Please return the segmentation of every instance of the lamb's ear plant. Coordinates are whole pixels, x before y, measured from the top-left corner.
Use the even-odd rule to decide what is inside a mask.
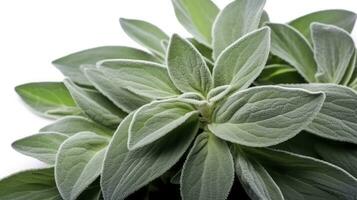
[[[162,199],[206,200],[245,199],[283,200],[306,199],[355,199],[357,195],[356,165],[357,161],[357,114],[356,71],[356,49],[348,33],[352,30],[356,15],[349,11],[331,10],[314,13],[293,21],[288,25],[270,23],[268,15],[264,9],[265,0],[235,0],[221,10],[210,0],[172,0],[176,16],[181,23],[193,37],[186,38],[176,34],[169,35],[151,23],[132,19],[120,19],[120,25],[130,37],[145,47],[150,52],[123,46],[108,46],[89,49],[57,59],[53,63],[67,78],[61,83],[30,83],[15,88],[25,103],[42,116],[60,119],[41,129],[39,133],[19,140],[13,143],[14,150],[49,164],[48,168],[24,171],[0,180],[0,200],[36,200],[51,199],[78,200]]]

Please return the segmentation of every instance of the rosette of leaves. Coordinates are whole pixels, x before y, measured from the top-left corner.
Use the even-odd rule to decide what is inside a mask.
[[[41,129],[39,133],[14,142],[13,146],[17,151],[47,163],[49,168],[19,172],[0,181],[0,200],[24,199],[28,200],[57,199],[71,200],[78,199],[154,199],[219,200],[240,198],[245,199],[247,194],[251,199],[354,199],[357,194],[357,179],[351,175],[354,171],[353,165],[338,167],[340,163],[300,151],[294,151],[298,139],[306,136],[300,131],[309,129],[326,105],[330,105],[328,93],[323,90],[326,84],[297,86],[254,86],[265,67],[271,48],[271,28],[263,27],[269,18],[263,10],[265,0],[235,0],[222,10],[209,0],[172,0],[178,21],[195,37],[186,39],[176,34],[170,37],[156,26],[142,20],[120,19],[121,26],[130,37],[148,49],[150,53],[138,49],[121,46],[98,47],[69,55],[52,62],[68,78],[62,83],[32,83],[19,86],[15,90],[33,110],[46,117],[59,119],[57,121]],[[286,62],[274,55],[268,62]],[[316,126],[317,131],[323,132],[325,128]],[[329,155],[328,150],[322,152]],[[327,16],[320,17],[327,20]]]

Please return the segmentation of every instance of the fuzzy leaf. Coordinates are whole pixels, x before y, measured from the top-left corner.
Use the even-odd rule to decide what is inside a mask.
[[[334,83],[338,84],[342,81],[345,74],[348,69],[350,62],[354,55],[355,51],[355,46],[353,40],[347,32],[342,29],[335,26],[318,23],[313,23],[311,26],[312,35],[312,39],[314,46],[315,59],[317,63],[318,68],[317,73],[315,76],[318,81],[324,83]]]
[[[212,79],[211,74],[202,55],[198,51],[193,45],[186,40],[177,35],[173,35],[170,41],[167,59],[168,71],[171,78],[175,85],[179,89],[183,92],[198,92],[204,95],[208,93],[212,86]]]
[[[224,8],[217,17],[213,27],[213,56],[215,59],[220,55],[222,51],[234,42],[246,34],[258,28],[260,23],[263,10],[265,4],[265,0],[235,0]]]
[[[150,102],[152,99],[145,97],[139,95],[132,92],[125,88],[119,87],[119,84],[117,80],[106,76],[101,70],[95,69],[85,68],[84,72],[86,76],[91,82],[100,92],[114,103],[118,107],[124,111],[129,113]]]
[[[210,0],[172,0],[176,16],[178,20],[186,29],[189,32],[200,42],[210,47],[212,38],[211,33],[213,23],[220,9]]]
[[[235,90],[245,89],[251,85],[253,81],[257,78],[263,69],[265,65],[269,55],[270,47],[270,29],[266,27],[250,33],[241,38],[235,42],[225,49],[217,59],[216,63],[213,70],[214,87],[225,85],[231,85],[232,89]]]
[[[269,174],[263,166],[253,158],[252,158],[243,151],[237,146],[235,149],[235,153],[234,156],[236,173],[241,183],[249,197],[254,200],[284,200],[282,193],[277,185]]]
[[[106,148],[108,144],[108,139],[90,132],[81,132],[71,137],[62,144],[56,159],[55,174],[57,186],[62,196],[65,200],[74,200],[91,184],[98,178],[101,173]]]
[[[348,32],[352,32],[357,17],[356,13],[350,11],[344,10],[322,10],[324,11],[320,11],[308,14],[298,18],[290,22],[289,24],[300,32],[301,32],[304,37],[309,39],[310,41],[311,39],[311,32],[310,27],[311,23],[316,22],[324,23],[334,25],[346,30]]]
[[[299,90],[291,89],[275,86],[263,86],[259,87],[255,87],[232,94],[227,99],[217,106],[213,113],[213,123],[208,125],[208,128],[217,136],[223,139],[231,142],[254,147],[261,147],[274,145],[287,140],[295,136],[309,124],[319,111],[325,98],[322,93],[312,93],[305,90]]]
[[[357,49],[355,49],[354,54],[347,68],[346,73],[345,73],[343,78],[340,84],[347,86],[348,86],[350,82],[355,81],[357,81],[357,80],[355,80],[357,77],[357,67],[356,69],[357,61]]]
[[[25,171],[17,173],[5,178],[0,181],[0,199],[3,200],[62,200],[62,199],[56,187],[56,184],[54,178],[54,172],[53,168],[46,168],[44,169],[38,169]]]
[[[183,200],[226,200],[234,181],[234,174],[233,159],[229,149],[225,141],[221,140],[210,133],[203,132],[199,135],[188,155],[183,167],[181,178],[181,195]]]
[[[139,148],[151,143],[159,139],[177,128],[189,120],[198,120],[198,112],[194,108],[194,107],[186,103],[181,102],[174,100],[167,100],[163,101],[156,101],[146,105],[138,109],[135,113],[132,121],[130,125],[129,131],[128,148],[131,150]]]
[[[37,83],[30,83],[18,86],[15,89],[17,93],[27,105],[40,115],[51,118],[57,118],[68,115],[76,115],[81,113],[81,110],[76,105],[70,94],[64,84],[60,82],[39,82]]]
[[[154,53],[154,54],[158,55],[163,58],[165,54],[165,51],[161,43],[164,40],[169,40],[169,37],[160,29],[154,25],[150,23],[144,21],[131,19],[127,19],[121,18],[120,21],[121,26],[123,29],[127,34],[127,35],[140,44],[144,46]]]
[[[340,168],[328,163],[312,158],[290,153],[283,151],[264,149],[250,149],[250,156],[256,158],[267,170],[279,187],[284,195],[285,199],[291,199],[295,200],[306,199],[326,199],[330,200],[353,199],[357,196],[357,180],[345,171]]]
[[[289,84],[296,83],[304,83],[305,81],[297,71],[297,70],[292,67],[288,65],[282,64],[275,64],[271,65],[267,65],[259,76],[255,81],[254,83],[258,85],[267,85],[282,84],[287,83],[285,84],[291,83]]]
[[[275,55],[279,57],[287,62],[295,68],[308,82],[316,82],[315,75],[317,70],[317,66],[314,57],[313,50],[309,43],[299,32],[289,25],[268,23],[267,25],[272,29],[271,38],[272,43],[271,46],[271,52]]]
[[[302,88],[311,91],[318,91],[326,93],[326,99],[319,113],[313,121],[307,128],[308,131],[322,137],[331,139],[339,141],[344,141],[348,142],[357,143],[357,119],[356,115],[357,111],[357,95],[356,91],[347,87],[337,85],[333,84],[301,84],[297,85],[285,85],[288,87],[298,88]]]
[[[184,124],[172,132],[169,137],[165,137],[151,144],[137,150],[132,151],[128,151],[127,144],[127,137],[130,123],[132,119],[132,115],[129,115],[123,120],[115,134],[109,146],[104,163],[103,172],[101,178],[101,183],[104,199],[109,200],[122,200],[161,175],[171,168],[181,157],[185,152],[194,138],[198,130],[198,121],[191,121]]]
[[[141,61],[119,60],[105,60],[97,64],[99,68],[104,74],[108,79],[117,81],[119,86],[133,92],[133,93],[153,99],[169,97],[178,95],[180,93],[172,82],[167,71],[167,68],[159,64]]]
[[[53,61],[53,63],[64,75],[68,77],[73,81],[80,84],[85,85],[92,85],[84,75],[79,66],[86,64],[91,65],[95,65],[98,61],[106,59],[124,59],[143,60],[147,61],[158,62],[157,58],[146,52],[133,48],[121,46],[103,46],[105,47],[100,47],[89,49],[71,54]]]
[[[268,13],[264,10],[262,13],[259,25],[259,27],[261,27],[266,26],[264,25],[270,21],[270,19]]]
[[[79,107],[93,120],[97,122],[106,126],[113,127],[117,126],[124,117],[125,117],[126,113],[125,113],[114,105],[114,104],[98,92],[94,90],[81,88],[73,83],[73,82],[69,80],[64,80],[65,84],[74,99]]]
[[[62,134],[69,136],[71,136],[79,132],[88,131],[98,134],[98,135],[107,136],[107,137],[113,135],[114,130],[106,127],[102,125],[98,124],[87,118],[78,116],[67,116],[51,124],[44,127],[44,128],[40,129],[40,132],[54,132]]]
[[[68,137],[68,136],[62,134],[56,133],[39,133],[41,134],[37,134],[30,136],[24,138],[16,141],[12,144],[12,147],[17,151],[23,154],[37,159],[51,165],[55,164],[56,155],[60,146]]]

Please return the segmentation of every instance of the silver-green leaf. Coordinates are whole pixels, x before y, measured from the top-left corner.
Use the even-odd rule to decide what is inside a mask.
[[[319,111],[324,101],[325,97],[323,93],[319,92],[310,92],[306,90],[292,89],[275,86],[262,86],[247,89],[233,94],[217,106],[213,113],[213,122],[207,126],[215,135],[223,139],[231,142],[254,147],[261,147],[274,145],[290,139],[296,135],[310,124]]]
[[[213,72],[214,87],[225,85],[231,85],[233,90],[245,89],[251,85],[253,81],[257,78],[263,69],[265,65],[269,55],[270,49],[270,29],[266,27],[250,33],[241,38],[235,42],[225,49],[217,59],[214,67]]]
[[[188,41],[175,34],[172,37],[170,41],[168,53],[167,58],[168,71],[171,78],[175,85],[179,89],[183,92],[198,92],[204,95],[208,93],[212,86],[212,77],[208,67],[203,57],[195,47]]]
[[[222,51],[234,42],[246,34],[258,28],[260,23],[263,10],[265,4],[265,0],[235,0],[224,8],[217,17],[213,27],[212,36],[213,34],[213,56],[215,59],[220,55]]]
[[[195,142],[187,157],[182,170],[181,181],[181,195],[183,200],[226,200],[234,181],[234,168],[233,159],[227,144],[226,142],[216,137],[210,133],[204,132],[197,137]]]

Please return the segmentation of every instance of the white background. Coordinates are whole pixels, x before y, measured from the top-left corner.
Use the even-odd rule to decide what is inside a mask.
[[[13,89],[17,85],[29,82],[48,81],[59,81],[63,79],[62,75],[50,64],[52,60],[76,51],[103,45],[122,45],[138,47],[135,43],[130,40],[119,27],[118,17],[143,19],[157,25],[170,34],[177,33],[184,35],[188,35],[176,20],[173,11],[170,0],[0,0],[0,93],[0,179],[19,170],[44,166],[41,162],[15,152],[11,147],[11,143],[17,139],[36,133],[42,127],[49,123],[49,121],[33,115],[20,101]],[[347,9],[357,12],[357,0],[268,0],[266,9],[269,13],[271,20],[275,22],[286,22],[306,13],[323,9]],[[215,0],[221,9],[229,0]],[[356,42],[356,29],[352,35]]]

